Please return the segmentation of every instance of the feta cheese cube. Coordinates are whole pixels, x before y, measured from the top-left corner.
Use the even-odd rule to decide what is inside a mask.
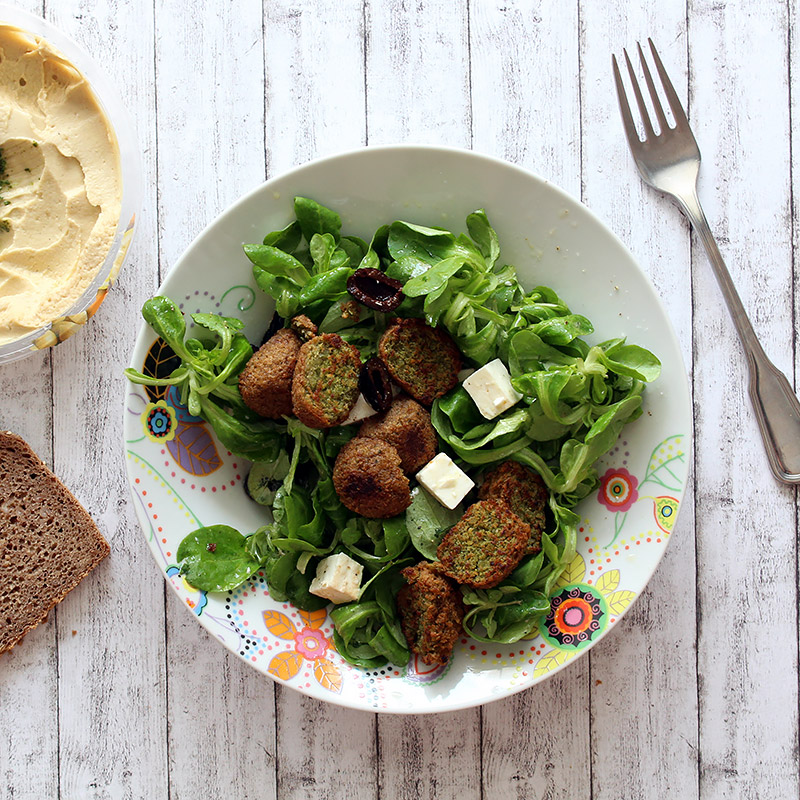
[[[475,403],[481,414],[487,419],[491,420],[517,403],[523,396],[515,390],[511,383],[511,377],[506,367],[500,359],[495,359],[476,371],[463,382],[463,386]]]
[[[421,485],[443,505],[450,509],[454,509],[474,486],[474,482],[444,453],[439,453],[417,473],[416,478]]]
[[[363,566],[345,554],[340,553],[321,560],[317,567],[316,574],[309,587],[309,593],[327,599],[336,604],[358,600],[363,571]]]

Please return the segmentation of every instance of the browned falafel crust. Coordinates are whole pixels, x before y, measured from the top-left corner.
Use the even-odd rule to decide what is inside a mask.
[[[356,401],[359,393],[358,380],[361,367],[361,359],[358,349],[346,342],[336,333],[327,333],[313,338],[301,346],[297,359],[292,386],[292,404],[294,413],[300,421],[312,428],[326,428],[341,424],[346,418]]]
[[[311,319],[306,316],[301,314],[293,317],[290,323],[290,329],[296,333],[301,342],[305,342],[315,337],[318,333],[318,329]]]
[[[530,526],[524,522],[503,503],[493,500],[481,500],[470,506],[456,525],[445,535],[437,549],[437,553],[443,572],[460,584],[464,584],[477,588],[490,588],[497,585],[515,569],[525,554],[530,535]]]
[[[519,518],[530,525],[531,533],[526,552],[531,555],[541,551],[541,537],[545,527],[545,509],[548,499],[548,491],[541,476],[533,470],[517,462],[506,461],[493,470],[487,473],[478,495],[481,500],[490,499],[505,503]]]
[[[386,412],[367,419],[361,425],[358,436],[382,440],[394,447],[400,457],[403,471],[408,474],[415,473],[431,460],[437,453],[437,440],[429,412],[412,398],[401,396],[395,398],[391,406]]]
[[[265,342],[261,347],[249,360],[239,377],[239,388],[242,399],[247,406],[261,416],[276,419],[292,413],[292,379],[301,345],[295,333],[288,329],[281,329]]]
[[[378,439],[356,437],[342,447],[334,464],[333,475],[334,488],[341,502],[350,510],[365,517],[374,518],[389,518],[402,513],[411,503],[409,483],[401,468],[400,457],[392,446]]]
[[[408,583],[400,589],[397,595],[397,606],[402,629],[410,648],[425,663],[431,665],[443,665],[447,663],[457,640],[462,633],[462,622],[465,610],[460,592],[448,578],[438,572],[434,566],[426,561],[404,569],[400,572]]]
[[[424,405],[430,406],[436,398],[440,397],[455,386],[462,363],[461,354],[450,336],[443,329],[430,327],[423,320],[411,318],[398,320],[386,330],[379,342],[379,355],[386,365],[393,380],[412,397]]]

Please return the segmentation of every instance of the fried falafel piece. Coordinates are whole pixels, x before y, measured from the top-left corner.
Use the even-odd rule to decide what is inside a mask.
[[[301,346],[300,341],[293,331],[286,329],[281,329],[265,342],[249,360],[240,374],[238,384],[242,399],[249,408],[262,416],[275,419],[292,414],[292,387],[293,375]]]
[[[302,345],[298,354],[291,391],[293,411],[300,421],[311,428],[327,428],[340,424],[345,420],[356,401],[359,393],[358,381],[361,367],[361,359],[358,349],[345,342],[337,333],[327,333],[313,338]]]
[[[403,471],[408,474],[415,473],[431,460],[437,453],[437,440],[429,412],[410,397],[398,396],[387,411],[364,421],[359,430],[358,436],[382,440],[395,448],[400,458]]]
[[[343,446],[339,452],[333,470],[333,481],[335,490],[342,503],[353,512],[369,518],[390,518],[403,512],[411,503],[409,482],[402,470],[400,456],[392,446],[378,439],[356,437]]]
[[[317,326],[305,315],[300,315],[293,317],[290,323],[290,327],[297,335],[301,342],[305,343],[316,336],[318,332]]]
[[[460,351],[447,333],[443,329],[430,327],[423,320],[411,318],[398,320],[385,331],[379,342],[378,351],[392,378],[403,390],[423,405],[430,406],[435,399],[443,395],[456,385],[462,364]]]
[[[493,500],[481,500],[470,506],[462,517],[443,538],[437,549],[437,554],[443,572],[458,583],[481,589],[495,587],[514,570],[524,556],[530,536],[530,526],[524,522],[503,503]]]
[[[462,622],[465,610],[460,592],[453,582],[443,575],[432,564],[424,561],[400,571],[408,583],[400,589],[397,595],[397,607],[403,632],[411,650],[427,665],[443,665],[448,662],[456,642],[462,633]]]
[[[548,499],[548,491],[541,476],[533,470],[517,462],[508,461],[501,464],[486,475],[478,495],[481,500],[490,499],[505,503],[519,518],[530,525],[531,533],[526,552],[531,555],[541,551],[541,537],[545,527],[545,509]]]

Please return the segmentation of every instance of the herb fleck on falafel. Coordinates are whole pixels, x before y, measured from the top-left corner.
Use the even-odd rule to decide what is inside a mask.
[[[337,333],[327,333],[315,337],[303,344],[299,351],[295,368],[291,394],[294,414],[306,425],[313,428],[328,428],[342,423],[347,417],[359,395],[358,380],[362,361],[357,348],[345,342]]]
[[[411,318],[398,320],[386,330],[379,342],[379,355],[386,365],[393,380],[412,397],[424,405],[429,406],[438,398],[455,386],[462,362],[459,350],[448,334],[441,329],[428,326],[423,320]]]
[[[397,606],[403,632],[412,651],[417,654],[424,663],[431,665],[445,665],[449,659],[454,646],[462,631],[461,626],[465,611],[461,595],[456,586],[427,561],[404,569],[400,572],[408,583],[400,589],[397,595]]]
[[[496,586],[514,570],[525,554],[530,535],[530,526],[524,522],[503,503],[493,500],[481,500],[470,506],[461,519],[445,536],[437,548],[437,554],[442,566],[442,571],[457,582],[476,588],[490,588]]]

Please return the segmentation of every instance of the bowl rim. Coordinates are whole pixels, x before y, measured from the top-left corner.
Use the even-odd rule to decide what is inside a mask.
[[[690,472],[694,427],[689,380],[681,346],[666,307],[650,278],[624,243],[602,219],[579,199],[538,173],[498,157],[466,148],[422,143],[396,143],[362,146],[311,159],[274,175],[241,196],[210,221],[193,239],[166,273],[156,293],[168,292],[169,282],[186,261],[190,261],[210,230],[223,224],[254,197],[268,191],[275,183],[296,177],[323,164],[360,156],[368,152],[405,153],[412,157],[415,152],[438,153],[474,158],[496,167],[512,170],[526,179],[532,179],[544,186],[569,206],[577,206],[618,247],[626,253],[659,309],[666,324],[664,330],[674,351],[679,355],[680,369],[671,391],[680,396],[686,413],[689,428],[686,433],[687,479]],[[320,701],[347,708],[381,714],[404,715],[422,715],[451,712],[482,706],[532,688],[542,680],[508,688],[496,696],[485,697],[477,702],[466,700],[448,703],[443,707],[424,707],[407,710],[396,708],[365,708],[339,696],[322,697],[307,691],[301,686],[286,684],[268,673],[257,670],[276,683]],[[616,615],[616,621],[604,629],[595,641],[562,664],[548,672],[547,679],[579,660],[616,627],[622,618],[638,600],[661,562],[671,537],[667,537],[665,545],[648,570],[641,589],[631,603]],[[131,354],[130,367],[139,368],[134,358],[149,326],[142,320]],[[678,493],[678,520],[686,491],[686,482]],[[129,490],[134,500],[135,496],[130,469],[126,462]],[[135,513],[146,540],[146,532],[140,519],[138,505],[134,502]],[[250,662],[222,642],[223,646],[252,667]],[[191,609],[181,602],[187,613],[198,619]],[[130,383],[126,386],[123,408],[131,387]],[[122,441],[125,450],[125,428],[123,424]],[[164,579],[169,583],[167,576],[156,563]]]
[[[45,40],[64,55],[87,80],[101,108],[109,122],[110,129],[119,152],[122,187],[120,211],[113,238],[103,262],[95,277],[73,304],[57,317],[39,328],[0,346],[0,365],[20,359],[65,340],[76,328],[46,345],[38,346],[36,341],[46,335],[60,321],[86,312],[97,300],[99,305],[105,295],[100,295],[104,286],[113,284],[131,249],[141,214],[143,193],[142,157],[133,120],[122,100],[121,94],[111,82],[97,60],[80,45],[47,20],[15,6],[0,1],[0,25],[8,25]]]

